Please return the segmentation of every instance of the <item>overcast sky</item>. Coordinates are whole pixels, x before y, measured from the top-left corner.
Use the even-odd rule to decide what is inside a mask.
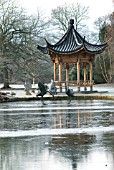
[[[89,18],[90,16],[89,24],[92,24],[98,17],[106,15],[110,13],[111,13],[112,9],[112,0],[20,0],[23,7],[27,9],[27,11],[31,14],[35,13],[35,12],[37,9],[38,8],[42,9],[45,13],[45,15],[50,16],[50,11],[58,6],[62,5],[66,3],[68,4],[73,3],[77,3],[77,2],[83,5],[84,6],[89,6]]]

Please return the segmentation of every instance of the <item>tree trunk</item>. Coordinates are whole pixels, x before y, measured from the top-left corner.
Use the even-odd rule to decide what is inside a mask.
[[[9,88],[10,88],[9,83],[8,73],[8,69],[6,63],[4,63],[3,72],[3,87],[4,89]]]

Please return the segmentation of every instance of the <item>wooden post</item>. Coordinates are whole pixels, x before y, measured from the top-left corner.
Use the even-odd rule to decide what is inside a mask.
[[[60,61],[59,66],[59,76],[60,88],[60,92],[62,92],[62,63]]]
[[[78,58],[77,65],[77,79],[78,89],[78,93],[80,90],[80,60]]]
[[[84,91],[88,90],[87,89],[86,84],[87,86],[86,81],[86,63],[84,63]]]
[[[92,74],[92,62],[90,60],[90,91],[94,90],[93,89],[93,85]]]
[[[69,66],[66,62],[66,89],[68,89],[69,83]]]

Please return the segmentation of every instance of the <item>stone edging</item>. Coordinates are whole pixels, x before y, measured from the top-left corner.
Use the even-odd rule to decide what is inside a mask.
[[[72,100],[114,100],[114,96],[103,96],[89,95],[77,95],[79,96],[75,96],[70,99]],[[11,98],[2,100],[0,100],[0,104],[2,102],[13,102],[22,101],[26,101],[37,100],[35,101],[39,100],[40,102],[41,98],[39,97],[21,97],[23,98],[19,97],[15,97]],[[69,99],[68,96],[55,96],[54,99],[51,97],[45,97],[42,99],[47,100],[68,100]]]

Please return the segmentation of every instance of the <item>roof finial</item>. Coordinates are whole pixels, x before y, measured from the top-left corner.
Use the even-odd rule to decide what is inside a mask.
[[[69,24],[71,26],[75,25],[74,24],[74,19],[70,19]]]

